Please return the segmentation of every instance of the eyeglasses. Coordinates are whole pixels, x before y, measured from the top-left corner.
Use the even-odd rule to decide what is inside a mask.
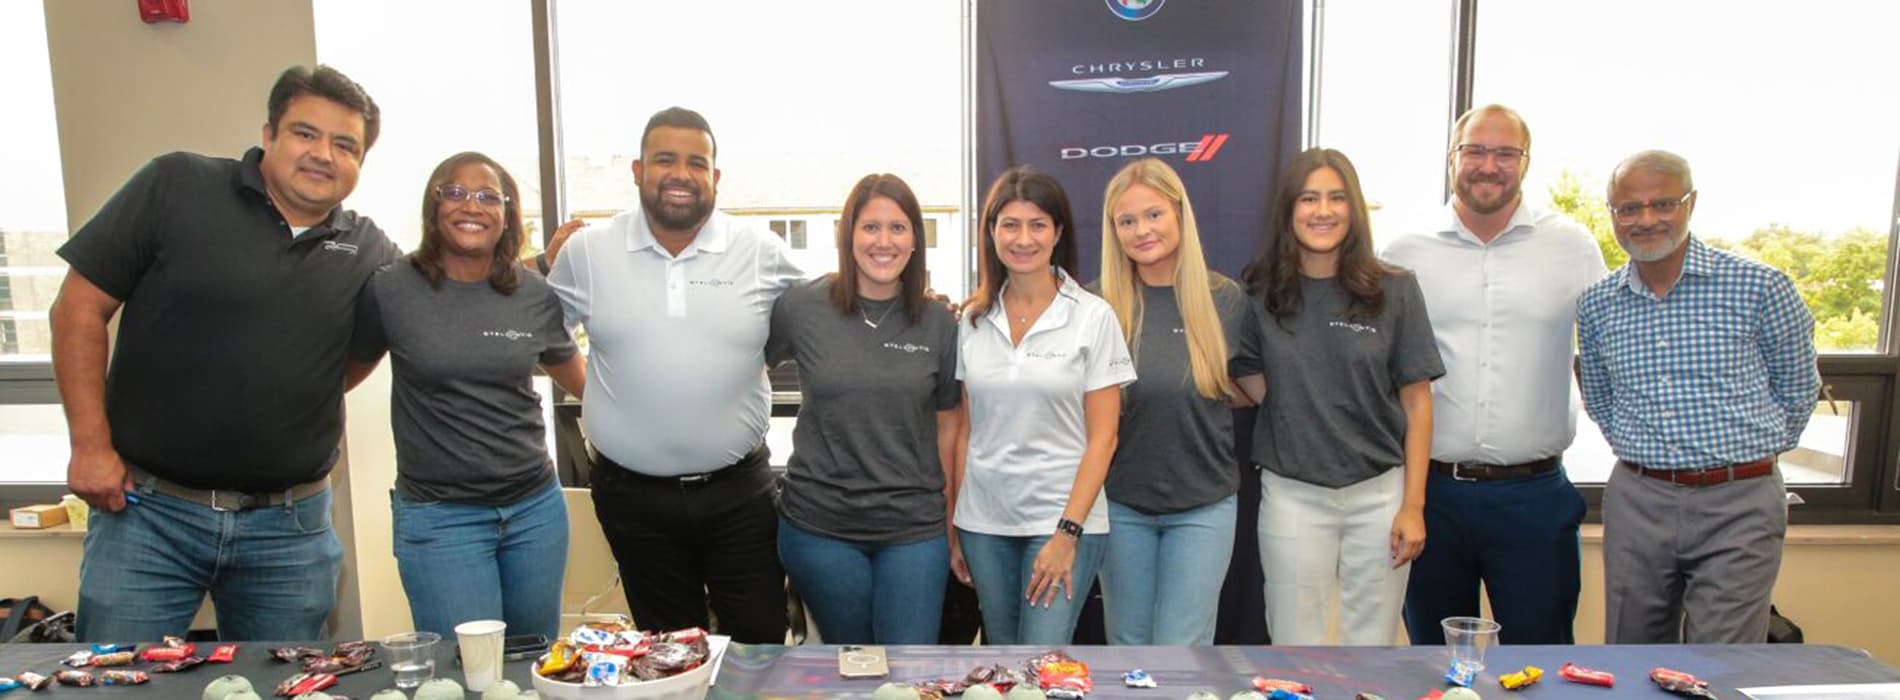
[[[501,193],[492,189],[484,189],[472,191],[465,187],[455,184],[445,184],[437,187],[435,191],[438,197],[444,201],[460,203],[473,198],[477,204],[490,207],[499,207],[511,200]]]
[[[1659,218],[1672,218],[1694,195],[1696,191],[1692,190],[1680,198],[1656,200],[1645,202],[1628,202],[1609,207],[1613,217],[1617,223],[1626,225],[1636,223],[1641,217],[1645,209],[1653,210]]]
[[[1526,150],[1520,148],[1507,146],[1501,147],[1489,147],[1478,144],[1461,144],[1451,149],[1453,153],[1463,158],[1475,161],[1482,161],[1488,157],[1495,156],[1500,165],[1515,165],[1528,155]]]

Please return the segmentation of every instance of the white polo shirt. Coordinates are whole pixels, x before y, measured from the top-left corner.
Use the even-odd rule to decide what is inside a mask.
[[[969,397],[970,434],[965,473],[955,512],[955,526],[972,532],[1005,536],[1034,536],[1054,533],[1073,486],[1086,445],[1085,392],[1128,384],[1136,379],[1132,360],[1112,310],[1105,301],[1085,291],[1064,273],[1056,298],[1017,345],[1012,345],[1002,295],[974,328],[967,320],[960,322],[957,378],[963,381]],[[1098,492],[1083,527],[1089,535],[1108,532],[1106,497]]]
[[[1467,229],[1448,203],[1437,230],[1401,237],[1384,251],[1385,259],[1414,271],[1430,311],[1435,338],[1447,372],[1434,384],[1432,457],[1442,461],[1466,461],[1497,465],[1519,464],[1561,454],[1572,442],[1575,432],[1573,357],[1577,301],[1583,290],[1607,274],[1602,254],[1591,234],[1580,224],[1560,214],[1520,203],[1504,231],[1486,245]]]
[[[735,463],[761,444],[768,424],[770,396],[763,354],[773,301],[803,273],[789,260],[785,241],[716,211],[676,258],[657,242],[638,206],[575,234],[555,261],[548,278],[560,298],[569,330],[584,326],[590,346],[582,422],[589,440],[605,455],[632,471],[653,476],[673,476],[711,471]]]

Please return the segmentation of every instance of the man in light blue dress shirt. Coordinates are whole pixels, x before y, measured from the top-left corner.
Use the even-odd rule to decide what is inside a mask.
[[[1786,527],[1785,489],[1774,460],[1795,446],[1812,413],[1820,386],[1813,336],[1814,319],[1788,277],[1767,265],[1707,246],[1688,232],[1697,196],[1687,162],[1676,154],[1648,150],[1625,159],[1612,173],[1608,200],[1619,245],[1631,254],[1629,263],[1586,291],[1579,303],[1580,380],[1587,410],[1602,429],[1619,460],[1603,494],[1607,643],[1765,643],[1771,592],[1778,573]]]

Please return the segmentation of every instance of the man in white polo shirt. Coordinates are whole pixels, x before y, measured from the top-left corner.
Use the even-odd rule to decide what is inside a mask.
[[[560,296],[568,326],[585,328],[590,346],[582,422],[594,464],[592,492],[597,518],[617,560],[634,621],[647,630],[710,626],[708,602],[722,632],[745,643],[783,643],[786,627],[784,581],[776,550],[775,487],[764,444],[770,399],[763,350],[776,297],[801,275],[782,240],[713,210],[719,177],[713,133],[701,114],[675,107],[654,114],[643,132],[640,158],[632,165],[641,205],[576,234],[554,260],[549,279]]]

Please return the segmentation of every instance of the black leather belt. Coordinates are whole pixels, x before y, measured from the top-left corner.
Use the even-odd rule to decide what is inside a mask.
[[[1448,476],[1459,481],[1487,481],[1524,478],[1549,472],[1559,468],[1561,461],[1559,456],[1552,456],[1546,458],[1516,465],[1494,465],[1466,462],[1447,462],[1436,460],[1430,460],[1430,469],[1434,472]]]
[[[587,452],[595,467],[594,479],[599,481],[601,474],[610,474],[617,478],[623,476],[632,481],[676,486],[683,490],[698,488],[743,471],[755,461],[763,462],[765,458],[765,449],[762,445],[734,464],[708,472],[669,476],[657,476],[640,473],[627,468],[603,454],[590,442],[586,443]]]

